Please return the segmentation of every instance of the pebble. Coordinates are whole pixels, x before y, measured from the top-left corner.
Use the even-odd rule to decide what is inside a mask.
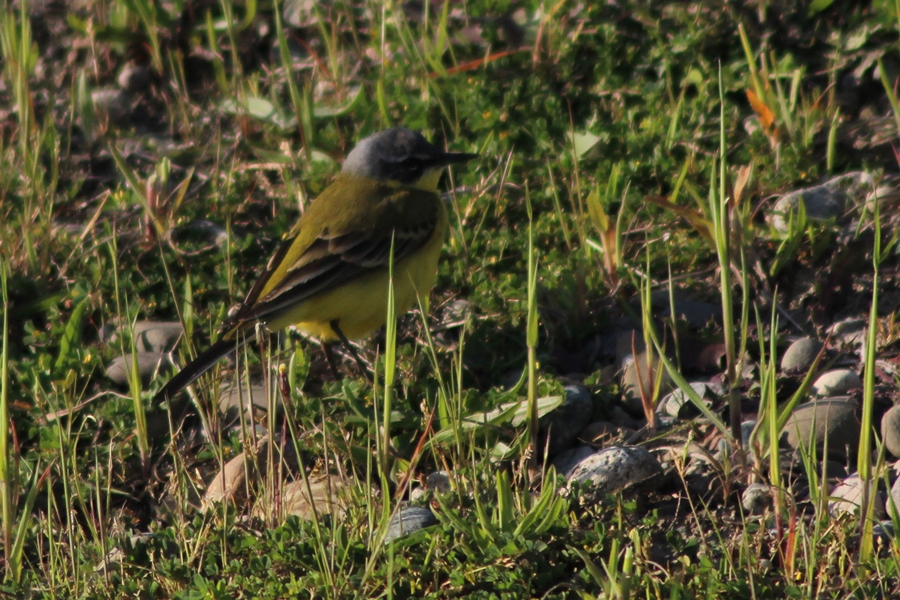
[[[842,218],[853,199],[864,200],[871,191],[873,179],[870,174],[863,172],[851,172],[830,179],[820,185],[801,189],[782,195],[768,212],[766,219],[778,232],[787,233],[792,214],[796,223],[796,213],[800,204],[804,205],[807,221],[824,221]]]
[[[114,123],[121,125],[127,124],[130,118],[131,109],[127,93],[123,90],[114,88],[100,88],[91,92],[91,98],[95,111],[101,118],[106,116]]]
[[[808,337],[803,337],[793,342],[784,353],[781,360],[781,368],[783,372],[788,374],[805,373],[811,368],[823,345],[818,340]]]
[[[388,530],[385,535],[384,542],[388,543],[411,534],[422,529],[438,524],[439,522],[430,509],[420,506],[405,506],[392,516],[388,526]]]
[[[591,446],[587,445],[581,445],[565,451],[552,459],[549,463],[554,466],[558,474],[567,476],[579,463],[595,453],[597,450]]]
[[[895,405],[888,410],[883,416],[881,422],[881,434],[884,445],[888,452],[896,458],[900,458],[900,405]]]
[[[844,480],[833,489],[829,495],[831,499],[828,504],[828,512],[835,517],[842,513],[853,513],[857,512],[862,502],[863,484],[858,474],[854,474]],[[873,508],[875,517],[880,519],[885,517],[885,495],[869,482],[869,500],[875,503]]]
[[[593,404],[589,391],[581,385],[566,385],[564,401],[558,407],[540,419],[540,427],[542,435],[549,436],[547,447],[548,456],[552,457],[571,447],[585,428],[590,422],[593,411]]]
[[[145,66],[136,64],[133,62],[129,62],[124,65],[117,78],[117,82],[122,89],[131,92],[138,92],[147,88],[150,83],[150,70]]]
[[[166,322],[140,321],[135,323],[133,337],[135,345],[138,351],[162,353],[173,351],[183,334],[183,326],[178,322]]]
[[[700,411],[690,398],[687,393],[680,389],[676,389],[662,398],[657,408],[657,411],[675,418],[686,419],[694,417],[700,414]],[[707,407],[711,407],[717,398],[712,387],[703,382],[692,382],[690,385],[692,389],[701,399]]]
[[[819,398],[845,395],[851,391],[862,388],[862,382],[859,376],[853,370],[847,369],[836,369],[825,373],[818,377],[811,387],[811,393]]]
[[[835,323],[829,328],[829,332],[832,337],[832,343],[838,346],[853,346],[860,345],[865,341],[867,325],[866,319],[853,317]]]
[[[221,386],[218,401],[219,410],[224,413],[240,411],[242,401],[245,409],[253,408],[264,411],[270,406],[269,398],[270,394],[266,387],[260,382],[250,384],[249,390],[245,383],[237,387],[230,384]],[[277,408],[282,406],[280,398],[276,396],[271,403]]]
[[[147,384],[158,370],[162,370],[172,365],[165,354],[145,352],[136,352],[135,356],[137,363],[138,373],[143,384]],[[128,385],[128,381],[132,366],[132,357],[130,353],[123,356],[116,356],[109,364],[106,371],[107,377],[115,383],[124,386]]]
[[[326,514],[343,514],[347,507],[346,499],[349,495],[346,489],[353,483],[338,475],[325,474],[309,477],[309,491],[305,482],[301,479],[294,480],[284,486],[281,501],[281,506],[284,515],[295,515],[302,519],[311,520]],[[271,514],[273,507],[266,503],[271,502],[272,494],[261,494],[259,499],[253,510],[253,516],[262,517]]]
[[[761,483],[753,483],[746,488],[742,495],[742,507],[747,514],[755,516],[761,515],[765,510],[772,505],[772,494],[768,485]]]
[[[661,466],[655,457],[646,448],[635,446],[612,446],[590,454],[565,473],[569,483],[589,483],[601,494],[612,493],[661,474]]]
[[[202,501],[201,510],[205,512],[219,502],[225,501],[235,504],[242,504],[246,499],[247,454],[242,452],[227,462],[222,469],[217,472],[208,485]]]
[[[816,400],[798,405],[786,423],[782,435],[782,440],[795,451],[807,446],[811,438],[818,449],[818,459],[827,458],[820,455],[827,439],[828,458],[843,461],[856,454],[860,433],[860,423],[856,414],[858,404],[850,397],[837,397]]]

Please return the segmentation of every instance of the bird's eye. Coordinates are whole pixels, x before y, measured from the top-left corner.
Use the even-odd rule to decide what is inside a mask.
[[[407,183],[415,181],[421,177],[423,170],[423,162],[416,157],[408,156],[394,163],[393,176],[392,178]]]

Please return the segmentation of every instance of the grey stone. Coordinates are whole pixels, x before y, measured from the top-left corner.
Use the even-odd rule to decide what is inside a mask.
[[[888,500],[889,504],[886,505],[886,512],[889,517],[893,518],[891,505],[893,505],[893,509],[897,511],[900,516],[900,476],[894,482],[889,492]]]
[[[849,369],[837,369],[825,373],[818,377],[811,387],[811,392],[813,395],[821,398],[826,397],[831,397],[844,395],[853,390],[862,388],[862,382],[859,376],[853,371]]]
[[[251,382],[249,390],[245,384],[238,387],[228,384],[221,386],[218,401],[220,411],[226,413],[230,411],[240,411],[242,402],[245,410],[249,415],[249,407],[261,411],[267,410],[270,405],[270,393],[262,383],[255,383]],[[281,406],[280,398],[274,397],[272,404],[277,407]]]
[[[851,318],[835,323],[829,328],[829,332],[832,337],[833,343],[839,346],[852,346],[861,345],[865,340],[867,325],[866,319],[858,318]]]
[[[175,347],[183,334],[183,329],[180,323],[175,322],[137,321],[133,327],[134,348],[140,352],[156,353],[160,354],[172,351]],[[113,343],[128,339],[130,326],[119,324],[108,338],[108,342]]]
[[[271,518],[275,510],[279,511],[278,517],[294,515],[302,519],[311,520],[326,514],[343,516],[348,505],[349,489],[353,484],[352,480],[331,473],[308,477],[309,489],[302,479],[291,481],[284,485],[279,503],[275,503],[274,494],[260,494],[251,514],[258,518]]]
[[[828,504],[828,512],[834,516],[844,513],[856,513],[861,506],[864,486],[862,481],[858,474],[854,474],[844,480],[833,489],[829,495],[831,499]],[[886,517],[885,506],[885,495],[873,483],[869,481],[869,501],[874,502],[873,508],[875,517],[880,519]]]
[[[699,329],[705,326],[711,321],[721,324],[721,306],[717,304],[695,300],[675,291],[670,301],[669,290],[660,290],[651,293],[651,304],[654,310],[654,315],[661,317],[671,317],[673,301],[676,317],[683,319],[691,326]]]
[[[599,494],[612,493],[661,474],[661,466],[655,457],[645,448],[636,446],[613,446],[598,451],[580,461],[566,475],[569,483],[590,483]]]
[[[612,423],[620,427],[629,429],[636,430],[642,427],[643,420],[639,421],[630,416],[621,406],[615,405],[610,411],[610,418]]]
[[[112,88],[101,88],[92,91],[91,98],[95,111],[101,118],[108,117],[110,121],[122,125],[127,123],[130,119],[131,109],[127,93],[123,90]]]
[[[431,510],[425,507],[417,506],[405,506],[392,516],[388,526],[388,530],[385,535],[384,542],[388,543],[425,528],[438,524],[439,522]]]
[[[873,190],[874,182],[870,174],[863,172],[852,172],[832,178],[820,185],[794,191],[783,195],[775,203],[767,215],[767,221],[779,232],[788,233],[788,223],[792,215],[796,215],[800,204],[804,205],[807,219],[811,221],[825,221],[831,219],[837,220],[845,214],[854,200],[864,201]]]
[[[658,412],[677,418],[685,419],[699,415],[700,411],[690,398],[687,393],[680,389],[676,389],[661,399],[657,409]],[[716,395],[711,387],[703,382],[692,382],[690,385],[693,390],[703,401],[708,408],[716,401]]]
[[[429,474],[426,478],[426,485],[427,489],[437,492],[444,493],[450,492],[452,489],[452,484],[449,475],[446,471],[437,471]]]
[[[133,62],[129,62],[124,65],[117,78],[117,83],[124,89],[130,92],[137,92],[146,89],[150,83],[150,71],[146,66],[140,65]]]
[[[888,452],[895,457],[900,458],[900,405],[895,405],[884,414],[881,421],[881,433],[883,442]]]
[[[752,420],[742,421],[741,426],[742,444],[745,448],[749,446],[750,440],[751,435],[757,424],[757,420]]]
[[[572,448],[561,453],[550,461],[555,468],[558,474],[566,475],[572,471],[577,464],[589,456],[593,455],[596,451],[593,447],[584,445]]]
[[[202,511],[206,511],[219,502],[225,501],[239,505],[246,501],[247,479],[248,466],[246,453],[242,452],[230,460],[210,481],[203,499]]]
[[[788,446],[796,451],[807,447],[811,440],[818,450],[817,458],[821,459],[830,458],[840,461],[846,460],[850,456],[855,456],[859,441],[860,431],[860,423],[856,415],[857,404],[851,397],[820,399],[797,406],[785,425],[781,438]],[[821,454],[827,440],[828,458]]]
[[[781,360],[781,368],[783,372],[791,374],[794,373],[803,373],[807,372],[814,362],[823,345],[819,341],[809,337],[803,337],[793,342],[784,353]]]
[[[134,324],[134,341],[138,351],[161,353],[172,351],[175,347],[183,334],[183,328],[179,322],[164,322],[140,321]]]
[[[571,447],[581,433],[590,421],[593,411],[593,405],[590,394],[587,389],[579,385],[566,385],[565,390],[565,396],[561,405],[540,419],[540,427],[542,435],[548,436],[547,449],[548,456],[552,457]]]
[[[747,514],[757,516],[762,514],[772,503],[772,494],[768,485],[761,483],[753,483],[746,488],[742,495],[742,506]]]
[[[136,352],[135,357],[137,362],[138,372],[142,384],[146,384],[150,381],[154,374],[169,367],[171,363],[165,354],[142,352]],[[108,378],[118,385],[127,385],[132,366],[132,354],[114,357],[107,368],[106,373]]]

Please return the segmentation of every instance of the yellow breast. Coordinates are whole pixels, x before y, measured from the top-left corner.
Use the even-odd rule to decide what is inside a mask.
[[[306,300],[267,324],[270,330],[276,331],[293,324],[303,331],[325,341],[338,339],[330,324],[336,320],[344,335],[349,339],[361,338],[371,333],[386,322],[388,299],[388,269],[378,269],[360,278],[347,283],[337,288]],[[424,299],[434,286],[439,258],[448,231],[448,216],[446,206],[439,200],[439,217],[434,232],[425,245],[400,261],[394,266],[393,279],[395,311],[398,316],[404,314],[417,303],[419,297]]]

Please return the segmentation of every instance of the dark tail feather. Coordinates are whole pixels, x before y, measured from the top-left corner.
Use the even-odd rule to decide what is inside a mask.
[[[154,396],[154,402],[163,402],[173,397],[184,388],[192,383],[209,370],[223,357],[254,338],[254,334],[241,336],[239,340],[231,339],[220,340],[201,353],[167,382],[163,388]]]

